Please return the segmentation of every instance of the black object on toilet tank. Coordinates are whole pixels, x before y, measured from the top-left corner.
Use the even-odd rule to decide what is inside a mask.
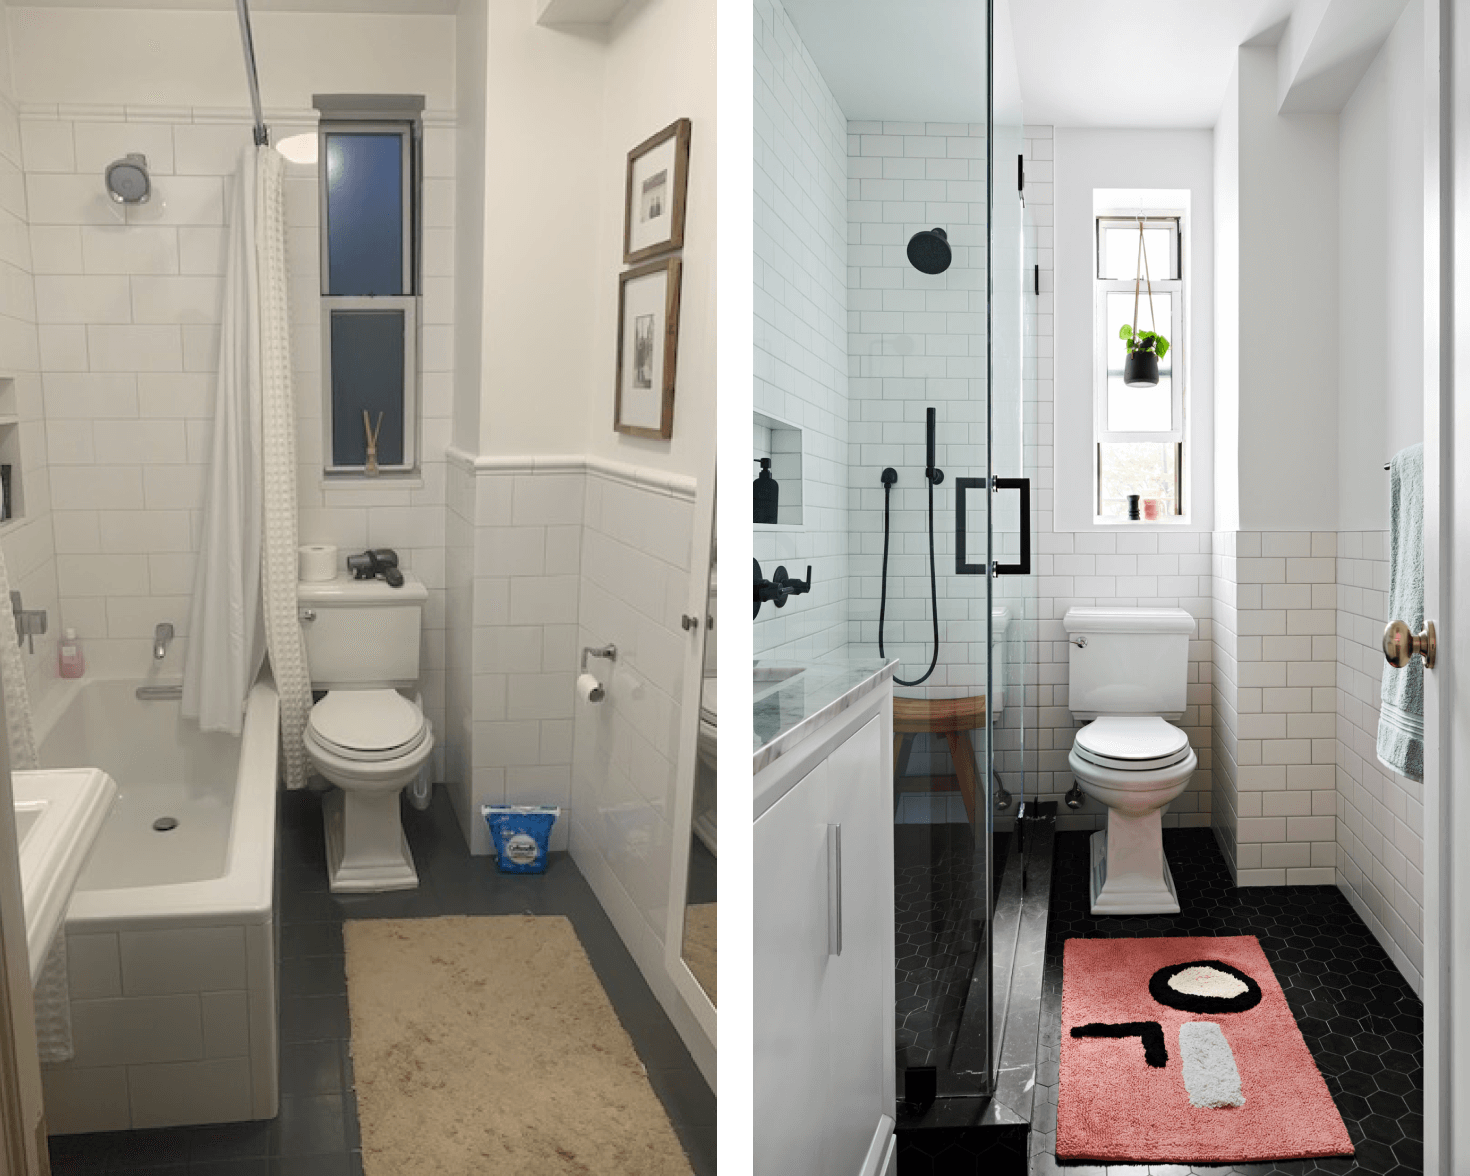
[[[362,553],[349,555],[345,563],[355,579],[366,580],[381,578],[392,587],[397,588],[403,586],[404,578],[398,566],[399,560],[395,550],[385,549],[370,549]]]

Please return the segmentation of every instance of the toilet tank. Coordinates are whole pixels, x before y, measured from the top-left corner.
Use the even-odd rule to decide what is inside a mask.
[[[1158,715],[1168,719],[1179,719],[1186,707],[1189,641],[1197,633],[1196,621],[1184,609],[1172,608],[1080,607],[1069,608],[1062,621],[1069,643],[1069,707],[1075,718],[1090,719],[1105,715]]]
[[[343,576],[327,582],[298,583],[298,601],[306,647],[308,668],[314,689],[413,687],[419,680],[422,613],[428,590],[411,572],[404,572],[404,585],[395,589],[382,580],[357,580]]]

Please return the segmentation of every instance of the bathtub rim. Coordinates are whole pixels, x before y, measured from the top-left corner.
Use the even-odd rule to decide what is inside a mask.
[[[268,674],[263,674],[249,692],[242,731],[224,875],[214,879],[147,886],[75,892],[64,920],[68,934],[194,926],[251,925],[271,922],[273,909],[279,705],[276,689]],[[163,681],[128,675],[96,675],[66,683],[49,693],[35,714],[37,744],[43,742],[63,713],[88,686],[104,684],[171,684]]]

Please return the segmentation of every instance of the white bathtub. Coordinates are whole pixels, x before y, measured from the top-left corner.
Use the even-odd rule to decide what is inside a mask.
[[[139,701],[136,681],[89,679],[67,684],[50,695],[36,717],[42,767],[97,766],[108,772],[119,784],[119,798],[79,882],[66,918],[75,1059],[43,1068],[48,1125],[53,1134],[274,1118],[278,1105],[277,1016],[273,898],[278,704],[273,686],[263,682],[252,689],[242,738],[203,733],[182,718],[178,701]],[[178,821],[170,831],[154,830],[160,817]]]

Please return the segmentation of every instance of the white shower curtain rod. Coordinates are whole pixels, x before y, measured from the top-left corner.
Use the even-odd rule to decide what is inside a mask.
[[[240,22],[247,77],[254,118],[254,140],[257,146],[269,145],[269,131],[264,122],[260,97],[252,33],[247,0],[235,0]]]

